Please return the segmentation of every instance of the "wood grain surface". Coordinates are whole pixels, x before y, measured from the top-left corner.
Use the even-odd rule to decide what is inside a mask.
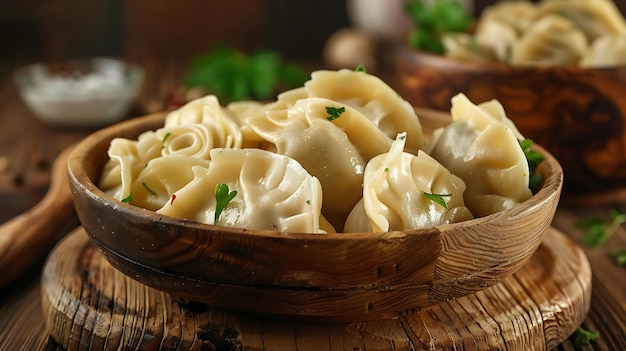
[[[50,255],[43,271],[42,284],[42,302],[45,320],[51,335],[64,348],[74,350],[117,350],[121,349],[146,350],[374,350],[479,350],[496,349],[519,350],[545,350],[554,348],[567,338],[585,319],[591,299],[591,271],[585,255],[571,240],[555,229],[550,229],[539,249],[520,271],[500,283],[478,293],[420,310],[413,314],[386,319],[348,323],[302,323],[220,311],[203,304],[186,302],[141,284],[114,269],[93,246],[84,230],[78,229],[69,235]]]

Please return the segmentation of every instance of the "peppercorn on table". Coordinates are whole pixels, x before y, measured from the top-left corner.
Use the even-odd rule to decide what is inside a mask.
[[[553,222],[553,231],[577,244],[576,249],[584,254],[592,272],[590,309],[579,330],[556,347],[557,350],[626,350],[626,270],[623,251],[626,247],[626,229],[619,224],[626,209],[626,195],[613,194],[608,197],[590,196],[587,202],[578,197],[573,201],[564,195]],[[18,96],[9,74],[5,74],[0,82],[0,192],[0,221],[5,224],[17,216],[31,209],[44,198],[53,177],[54,162],[63,150],[87,135],[91,131],[53,129],[44,125],[32,116]],[[58,211],[57,219],[62,219],[47,231],[46,238],[39,238],[34,234],[31,240],[38,242],[42,253],[29,262],[21,262],[24,269],[0,289],[0,350],[63,350],[62,346],[53,339],[45,324],[45,315],[42,303],[42,271],[46,257],[55,242],[75,234],[79,224],[75,214]],[[167,97],[178,89],[180,78],[184,69],[176,63],[147,61],[141,63],[147,70],[146,83],[137,107],[129,117],[167,108]],[[351,336],[357,339],[349,345],[366,351],[371,343],[371,323],[355,323],[351,328]],[[25,231],[16,230],[4,231],[0,232],[0,248],[12,246],[6,244]],[[421,348],[409,339],[404,343],[380,345],[379,349],[397,350]],[[272,331],[270,326],[258,335],[265,335],[265,341],[254,345],[264,345],[268,349],[280,349],[270,338]],[[296,336],[302,342],[295,344],[299,348],[315,348],[312,339],[308,343],[301,338],[312,335],[310,326],[305,333]],[[602,218],[589,228],[579,228],[575,225],[585,219]],[[558,319],[568,315],[564,309],[550,309],[552,315],[542,317]],[[158,350],[165,346],[145,341],[139,349]],[[586,233],[593,229],[598,236],[611,234],[602,242],[590,238]],[[568,269],[575,270],[585,266],[584,259],[572,262]],[[542,310],[524,311],[530,321]],[[66,316],[70,320],[90,311],[77,310],[75,316]],[[10,265],[2,267],[3,276],[12,269]],[[236,337],[223,330],[220,337]],[[79,340],[81,331],[74,330],[75,340]],[[209,330],[195,330],[199,334],[216,332]],[[68,349],[78,349],[79,345],[70,343]],[[60,196],[57,203],[60,209],[64,201]],[[68,321],[58,318],[59,327]],[[326,332],[332,334],[334,329],[328,326]],[[240,348],[246,349],[246,344],[239,343]],[[531,282],[524,289],[533,289]],[[555,303],[548,296],[547,303]],[[334,349],[336,345],[331,343],[328,347]],[[546,339],[551,338],[548,328]],[[511,345],[501,345],[507,350]],[[26,224],[40,225],[33,221]],[[472,335],[471,327],[466,333]],[[180,313],[195,313],[193,310]]]

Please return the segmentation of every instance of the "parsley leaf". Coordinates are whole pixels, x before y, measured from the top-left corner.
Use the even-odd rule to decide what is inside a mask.
[[[125,203],[130,203],[132,200],[133,195],[131,191],[128,196],[122,199],[121,201]]]
[[[217,224],[220,216],[223,211],[232,200],[237,194],[237,190],[230,191],[228,185],[223,183],[216,184],[214,193],[216,201],[216,207],[215,211],[214,224]]]
[[[626,213],[623,213],[615,209],[611,209],[610,214],[610,218],[607,220],[597,217],[593,217],[579,221],[574,224],[575,227],[586,231],[582,238],[584,244],[589,247],[597,247],[604,243],[621,225],[622,223],[626,222]]]
[[[430,200],[442,206],[447,209],[448,209],[447,203],[444,198],[445,197],[450,197],[454,195],[452,194],[430,194],[432,193],[423,192],[424,196],[425,196]]]
[[[572,337],[573,339],[572,341],[575,347],[580,347],[584,345],[589,345],[593,341],[594,341],[598,338],[599,334],[597,331],[588,330],[580,326],[575,332]]]
[[[428,4],[422,0],[408,0],[405,6],[405,11],[416,25],[409,35],[409,43],[413,48],[438,54],[443,54],[445,49],[441,41],[441,34],[452,32],[467,32],[473,21],[471,14],[465,9],[460,1],[456,0],[434,0]]]
[[[226,103],[247,99],[265,100],[271,98],[273,93],[282,88],[286,89],[302,85],[309,78],[304,70],[298,66],[285,63],[277,53],[270,51],[259,51],[251,55],[246,54],[233,48],[218,48],[193,60],[190,71],[186,78],[185,83],[187,87],[203,87]]]
[[[366,69],[363,65],[359,65],[355,68],[355,72],[360,72],[367,73]]]
[[[525,155],[529,166],[530,175],[529,178],[529,187],[534,195],[540,188],[543,176],[535,171],[537,167],[545,158],[543,154],[535,150],[532,150],[531,148],[533,141],[530,139],[519,140],[519,144]]]
[[[611,255],[614,259],[616,264],[620,266],[626,266],[626,248],[616,248],[611,251]]]
[[[327,118],[328,121],[332,121],[340,117],[341,114],[345,112],[345,107],[336,108],[334,107],[326,107],[326,111],[329,115]]]

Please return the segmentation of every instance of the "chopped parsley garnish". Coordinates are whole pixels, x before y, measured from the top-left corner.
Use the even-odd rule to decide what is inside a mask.
[[[444,208],[448,209],[447,203],[444,198],[445,197],[450,197],[454,195],[452,194],[433,194],[425,192],[423,192],[424,196],[425,196],[432,201],[444,207]]]
[[[306,204],[309,205],[311,204],[311,200],[306,200]]]
[[[597,247],[603,244],[626,220],[626,213],[623,213],[615,209],[611,209],[609,220],[597,217],[592,217],[575,223],[575,227],[581,229],[585,230],[582,240],[585,245],[589,247]]]
[[[144,182],[142,182],[142,186],[152,195],[156,196],[158,194],[153,190]]]
[[[537,167],[545,158],[543,154],[535,150],[531,150],[532,143],[534,142],[530,139],[519,140],[519,144],[525,155],[529,166],[530,175],[529,178],[529,187],[534,195],[539,190],[543,178],[543,176],[535,171]]]
[[[216,207],[215,211],[214,224],[217,224],[220,216],[223,211],[237,194],[237,190],[230,191],[228,185],[223,183],[216,184],[214,193],[216,201]]]
[[[588,330],[582,327],[579,327],[572,336],[573,340],[572,341],[575,347],[580,347],[585,345],[589,345],[593,341],[594,341],[598,338],[599,334],[597,331]]]
[[[360,72],[367,73],[366,69],[363,65],[359,65],[355,68],[355,72]]]
[[[340,117],[342,113],[346,112],[345,111],[345,107],[336,108],[334,107],[326,107],[326,111],[329,115],[327,118],[328,121],[332,121]]]
[[[122,199],[121,201],[125,203],[130,203],[132,200],[133,195],[131,191],[128,196]]]

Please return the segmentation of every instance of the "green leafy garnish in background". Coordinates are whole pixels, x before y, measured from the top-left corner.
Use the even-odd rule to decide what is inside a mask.
[[[459,32],[467,32],[472,24],[473,20],[472,16],[466,10],[461,2],[457,0],[433,0],[430,5],[421,0],[408,0],[405,6],[405,11],[414,23],[415,27],[411,32],[409,36],[409,45],[418,50],[425,51],[437,54],[443,54],[445,50],[441,40],[442,33]]]
[[[220,216],[223,211],[232,200],[237,194],[237,190],[230,191],[228,185],[223,183],[216,184],[214,193],[216,201],[216,206],[214,220],[214,224],[217,224]]]
[[[626,213],[621,212],[616,209],[611,209],[609,220],[597,217],[592,217],[575,223],[575,227],[581,229],[585,230],[582,240],[585,245],[589,247],[597,247],[601,245],[620,227],[622,223],[626,222]]]
[[[432,193],[423,192],[424,196],[431,200],[432,201],[442,206],[447,209],[448,209],[447,203],[444,198],[445,197],[449,197],[453,195],[451,194],[430,194]]]
[[[626,248],[616,248],[611,251],[611,255],[615,261],[616,264],[620,266],[626,266]]]
[[[589,345],[593,341],[594,341],[598,338],[599,334],[597,331],[588,330],[580,326],[575,332],[572,337],[572,341],[575,347],[580,347],[585,345]]]
[[[537,151],[531,149],[533,141],[530,139],[526,139],[518,141],[525,155],[529,166],[530,175],[529,178],[529,187],[534,195],[538,191],[540,186],[543,179],[542,175],[536,172],[537,167],[544,159],[544,155]]]
[[[231,48],[218,48],[193,60],[190,71],[185,80],[186,87],[202,87],[218,97],[222,103],[226,103],[248,99],[263,100],[270,99],[277,90],[293,88],[302,85],[309,77],[305,71],[298,66],[285,63],[278,53],[270,51],[261,51],[248,55],[238,50]]]

